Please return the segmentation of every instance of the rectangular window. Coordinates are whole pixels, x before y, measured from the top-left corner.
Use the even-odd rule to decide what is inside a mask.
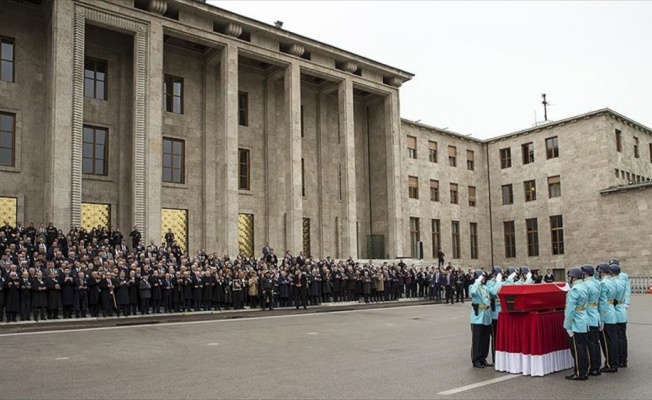
[[[410,220],[410,229],[411,249],[412,249],[411,253],[413,258],[419,258],[420,254],[419,253],[420,229],[420,225],[419,218],[411,217]]]
[[[82,174],[102,175],[104,176],[108,174],[107,162],[108,160],[108,129],[84,125],[83,130],[83,151]]]
[[[456,148],[455,146],[448,146],[448,150],[449,166],[454,167],[456,167],[456,159],[457,155]]]
[[[530,142],[522,145],[523,165],[531,163],[535,162],[534,161],[534,146],[532,142]]]
[[[561,189],[560,176],[553,176],[548,178],[549,198],[560,197],[561,195]]]
[[[435,142],[429,141],[429,161],[432,163],[437,163],[437,142]],[[652,146],[651,149],[652,151]]]
[[[530,257],[539,256],[538,228],[537,218],[532,218],[530,219],[526,219],[526,227],[528,250],[528,256]]]
[[[505,258],[515,258],[516,256],[515,226],[514,221],[504,221],[504,230],[505,252]]]
[[[622,150],[622,135],[620,130],[616,129],[615,132],[616,144],[616,148],[617,152],[621,152]]]
[[[513,189],[512,184],[507,184],[509,185],[502,185],[502,193],[503,205],[509,205],[513,204]]]
[[[303,157],[301,160],[301,181],[302,193],[302,197],[306,197],[305,175],[305,160]]]
[[[473,171],[474,169],[474,151],[468,150],[467,151],[467,169]]]
[[[15,166],[15,154],[16,118],[15,114],[0,112],[0,165],[7,166]]]
[[[183,78],[165,75],[164,82],[164,89],[165,111],[179,114],[183,114]]]
[[[439,202],[439,181],[435,180],[430,180],[430,187],[431,201]]]
[[[342,175],[341,164],[338,164],[338,178],[339,192],[338,190],[339,197],[339,201],[342,201]]]
[[[300,110],[300,115],[301,133],[301,137],[303,137],[305,136],[304,127],[304,107],[305,106],[301,105]]]
[[[652,143],[649,144],[649,149],[650,163],[652,163]]]
[[[535,180],[524,181],[524,189],[525,201],[527,202],[536,200],[536,185]]]
[[[639,158],[640,157],[639,150],[639,139],[636,137],[634,137],[634,156],[635,158]]]
[[[555,158],[559,157],[559,152],[558,137],[553,137],[545,139],[546,147],[547,159]]]
[[[238,122],[240,126],[248,126],[248,92],[238,91]],[[303,138],[303,105],[301,108],[301,135]]]
[[[417,157],[416,142],[416,137],[410,136],[408,136],[407,139],[408,157],[412,159],[416,159]]]
[[[409,198],[414,199],[418,199],[418,179],[417,177],[409,176],[408,179],[408,192]]]
[[[504,148],[500,150],[501,169],[503,169],[510,168],[512,164],[511,159],[511,148]]]
[[[616,178],[619,178],[620,177],[619,172],[619,170],[617,169],[615,169],[615,174]]]
[[[471,222],[470,225],[470,245],[471,259],[477,259],[478,257],[478,242],[477,223]]]
[[[167,138],[163,138],[163,182],[178,183],[183,184],[185,181],[185,142],[182,140]]]
[[[564,240],[563,223],[563,219],[562,215],[550,216],[551,237],[552,243],[552,255],[559,255],[564,254]]]
[[[460,236],[459,221],[452,221],[451,223],[452,241],[453,259],[459,259],[460,257]]]
[[[250,149],[239,149],[239,190],[251,190],[250,173]]]
[[[0,80],[8,82],[14,82],[14,49],[15,43],[14,39],[4,37],[0,37]]]
[[[454,183],[451,183],[450,186],[450,203],[453,204],[458,204],[459,201],[458,196],[458,185]]]
[[[441,247],[441,240],[440,219],[431,219],[432,241],[432,250],[433,258],[438,258],[438,252]]]
[[[469,206],[474,207],[476,206],[476,187],[472,186],[468,186],[468,198]]]
[[[91,98],[102,100],[107,100],[107,61],[98,60],[90,58],[86,58],[85,61],[84,84],[84,97]]]

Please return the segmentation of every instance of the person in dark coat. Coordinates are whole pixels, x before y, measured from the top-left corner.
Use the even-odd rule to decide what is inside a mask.
[[[139,296],[141,303],[141,315],[148,314],[150,313],[151,286],[151,285],[147,277],[142,277],[139,282],[138,286],[139,292]]]
[[[37,321],[40,313],[41,320],[46,320],[47,294],[47,287],[41,271],[40,270],[36,272],[36,276],[34,280],[32,280],[32,298],[31,303],[33,312],[34,320]]]
[[[290,280],[287,275],[286,271],[282,271],[277,281],[278,285],[278,291],[279,297],[280,307],[287,307],[290,305],[288,302],[290,294]]]
[[[70,273],[70,268],[65,267],[63,271],[63,277],[60,278],[61,286],[61,299],[63,310],[63,319],[71,319],[75,302],[75,284],[74,279]]]
[[[5,290],[6,280],[3,274],[2,275],[2,271],[0,268],[0,321],[1,323],[4,319],[5,311]]]
[[[235,275],[231,283],[232,289],[232,299],[234,310],[243,309],[244,305],[244,280],[241,272],[235,272]]]
[[[138,300],[139,284],[136,275],[136,270],[129,270],[129,278],[127,281],[128,292],[129,298],[128,315],[137,315],[138,311]]]
[[[13,270],[9,275],[9,277],[5,283],[5,304],[7,320],[7,323],[12,322],[17,322],[17,316],[20,310],[20,282],[17,273]]]
[[[172,295],[174,288],[170,274],[171,273],[165,273],[164,277],[162,281],[163,303],[163,308],[165,313],[169,313],[173,310],[172,305],[172,300],[173,296]]]
[[[297,270],[294,280],[295,300],[295,305],[296,309],[299,309],[300,305],[305,309],[307,309],[307,301],[308,287],[307,289],[308,281],[305,272]]]
[[[153,273],[149,280],[151,286],[151,290],[152,298],[151,296],[152,312],[155,313],[160,313],[163,297],[163,285],[162,280],[159,275],[159,271],[155,269]]]
[[[332,289],[333,297],[333,301],[336,302],[336,303],[340,301],[340,297],[341,285],[342,274],[340,270],[336,265],[333,269]]]
[[[171,278],[172,288],[173,286],[172,293],[172,305],[174,312],[178,312],[182,311],[183,307],[183,289],[184,291],[183,284],[183,279],[181,271],[176,271],[175,276]]]
[[[20,294],[20,315],[21,321],[29,321],[31,312],[31,295],[32,297],[31,288],[31,279],[28,272],[24,271],[20,280],[21,289]],[[3,292],[0,296],[0,302],[4,302],[3,296]],[[0,316],[0,321],[2,320]]]
[[[75,294],[75,318],[86,318],[87,314],[88,306],[88,292],[87,279],[84,272],[79,272],[74,280]]]
[[[46,285],[48,294],[48,303],[47,307],[48,315],[48,319],[58,319],[59,309],[62,308],[61,293],[61,283],[59,278],[56,272],[51,272],[49,277],[46,281]]]
[[[191,312],[193,294],[192,279],[190,275],[189,271],[184,271],[181,283],[183,291],[183,298],[182,296],[183,301],[182,310],[185,310],[185,312]]]
[[[310,293],[311,305],[319,305],[321,301],[321,297],[320,286],[321,278],[317,271],[313,270],[312,274],[310,274],[308,278],[309,286]]]
[[[224,306],[226,310],[229,310],[229,307],[232,306],[233,301],[232,286],[232,280],[231,276],[228,272],[223,282],[224,296]]]
[[[261,300],[262,310],[264,312],[266,305],[269,305],[269,310],[273,312],[273,299],[274,281],[272,278],[271,274],[268,270],[260,283],[262,294]]]
[[[100,298],[102,317],[113,316],[115,300],[115,291],[114,293],[115,286],[113,280],[112,273],[107,271],[100,281],[99,286],[101,290],[100,294]]]
[[[192,295],[193,311],[202,311],[203,298],[204,282],[202,277],[199,271],[196,271],[195,275],[191,278],[192,291]]]
[[[365,270],[363,275],[361,279],[362,288],[362,292],[364,299],[365,303],[369,303],[370,296],[371,292],[371,283],[372,279],[368,271]]]
[[[214,281],[213,294],[213,302],[215,309],[219,311],[223,307],[224,295],[224,290],[223,285],[224,281],[223,277],[220,272]]]
[[[101,280],[98,271],[92,271],[90,276],[87,281],[88,300],[91,316],[92,317],[98,317],[100,306],[100,294],[101,290],[99,284]]]
[[[214,277],[208,270],[204,272],[203,281],[204,286],[202,295],[203,305],[203,309],[206,311],[210,311],[212,308],[212,304],[213,300],[212,299],[214,280]]]
[[[125,272],[121,270],[117,279],[114,280],[115,288],[114,292],[117,305],[117,316],[119,317],[121,312],[126,318],[129,314],[129,290],[128,281],[126,278]]]

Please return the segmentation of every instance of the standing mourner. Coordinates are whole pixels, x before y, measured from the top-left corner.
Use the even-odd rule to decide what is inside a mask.
[[[492,317],[490,309],[490,293],[484,284],[486,279],[485,274],[481,269],[474,272],[474,283],[470,288],[470,293],[472,301],[472,309],[470,318],[472,337],[471,359],[474,368],[483,368],[487,366],[492,366],[492,364],[487,363],[486,358],[488,358],[490,334],[492,321]]]
[[[549,269],[548,268],[547,272],[544,277],[543,280],[545,283],[550,283],[554,282],[554,275],[553,275],[551,270]]]
[[[605,263],[598,264],[598,269],[601,278],[600,283],[601,290],[598,305],[601,321],[601,329],[602,333],[600,340],[605,360],[604,366],[600,371],[604,373],[613,373],[618,372],[617,331],[617,321],[614,302],[617,292],[617,287],[611,276],[611,267]]]
[[[445,253],[440,249],[442,248],[438,249],[438,267],[442,267],[444,265]]]
[[[587,297],[588,295],[586,315],[587,313],[588,334],[587,343],[589,358],[589,375],[594,376],[602,375],[600,371],[601,365],[600,334],[600,315],[598,311],[598,302],[600,294],[600,284],[594,277],[594,268],[588,264],[581,267],[584,277],[584,284],[587,290]]]
[[[629,306],[631,292],[631,288],[627,274],[621,272],[619,262],[616,258],[609,261],[612,269],[612,276],[617,287],[616,296],[614,303],[616,316],[617,336],[618,360],[618,366],[622,368],[627,368],[627,359],[628,347],[626,331],[627,321],[627,309]]]
[[[587,316],[586,309],[588,301],[588,294],[587,289],[582,280],[582,270],[577,267],[569,269],[568,273],[570,288],[566,295],[565,317],[563,326],[566,330],[569,340],[569,345],[574,361],[574,374],[565,377],[569,380],[587,380],[589,369],[589,356],[587,350],[587,339],[589,328],[587,322]]]

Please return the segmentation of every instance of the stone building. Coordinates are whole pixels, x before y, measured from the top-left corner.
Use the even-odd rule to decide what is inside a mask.
[[[231,253],[257,254],[264,245],[320,256],[367,258],[421,257],[431,261],[440,247],[455,266],[518,265],[560,268],[617,256],[640,272],[649,267],[651,223],[652,136],[649,129],[608,109],[598,111],[484,141],[400,118],[399,89],[413,74],[195,0],[0,0],[0,219],[27,224],[52,221],[57,227],[112,225],[128,232],[136,224],[146,238],[159,242],[170,228],[185,248]]]

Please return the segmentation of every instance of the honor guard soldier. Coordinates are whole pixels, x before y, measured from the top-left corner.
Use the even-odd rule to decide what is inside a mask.
[[[565,317],[563,325],[568,334],[570,348],[575,364],[573,374],[565,377],[569,380],[588,380],[589,358],[587,350],[587,338],[589,329],[587,321],[586,309],[588,301],[588,291],[582,280],[583,275],[581,269],[577,267],[573,267],[568,272],[569,283],[571,287],[566,296]]]
[[[614,302],[617,292],[617,288],[615,283],[611,276],[611,268],[607,263],[602,263],[597,266],[601,279],[600,281],[601,291],[598,304],[598,310],[600,314],[602,335],[600,336],[600,340],[603,352],[605,356],[605,362],[601,372],[606,373],[614,373],[618,371],[617,334],[617,322]]]
[[[598,311],[598,302],[600,294],[600,283],[594,277],[594,268],[590,265],[586,264],[581,267],[584,278],[584,284],[587,290],[588,297],[587,308],[587,321],[589,328],[588,336],[587,340],[589,357],[589,375],[594,376],[602,375],[600,371],[601,365],[600,334],[600,315]]]
[[[519,270],[520,279],[514,283],[517,284],[531,284],[535,282],[532,279],[532,274],[528,267],[526,266],[521,266]]]
[[[627,310],[629,306],[629,302],[631,293],[631,288],[627,274],[622,272],[617,259],[609,260],[612,271],[612,276],[617,288],[614,304],[616,316],[617,336],[618,362],[618,366],[622,368],[627,368],[627,356],[628,348],[626,331],[627,321]]]
[[[472,336],[472,340],[471,357],[474,368],[483,368],[486,366],[493,366],[486,361],[489,350],[489,344],[492,321],[492,317],[490,307],[491,302],[490,293],[484,284],[486,277],[484,271],[477,269],[474,273],[474,283],[470,288],[470,293],[472,301],[472,309],[470,317]]]
[[[494,266],[492,272],[493,278],[486,283],[486,286],[490,294],[490,305],[492,317],[491,338],[491,346],[492,360],[495,364],[495,349],[497,337],[498,319],[501,309],[500,297],[498,296],[503,284],[503,272],[502,268],[498,266]]]

